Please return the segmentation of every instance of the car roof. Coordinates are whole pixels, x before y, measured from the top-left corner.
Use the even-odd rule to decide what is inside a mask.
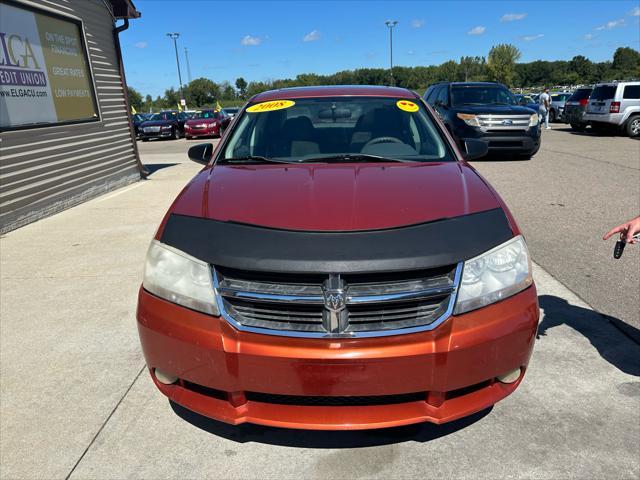
[[[256,95],[250,101],[257,102],[298,98],[335,97],[340,96],[367,96],[401,98],[419,98],[419,96],[415,93],[403,88],[383,86],[357,85],[338,85],[334,86],[319,86],[286,88],[275,90],[266,91]]]
[[[491,86],[500,85],[504,86],[504,85],[498,82],[448,82],[444,81],[446,82],[438,82],[431,85],[432,86],[442,85],[463,86]]]

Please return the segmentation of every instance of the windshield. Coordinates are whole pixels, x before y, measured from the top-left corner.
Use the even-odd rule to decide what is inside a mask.
[[[225,162],[259,157],[263,160],[275,159],[292,162],[316,161],[337,162],[355,158],[367,160],[363,156],[414,161],[451,161],[452,158],[432,120],[420,102],[393,98],[359,97],[309,98],[258,103],[245,110],[218,160]],[[275,105],[279,105],[279,109],[271,109]]]
[[[214,111],[199,111],[201,112],[197,112],[190,118],[197,119],[217,119],[219,115],[219,113]]]
[[[471,105],[500,104],[513,105],[517,104],[514,94],[507,89],[498,85],[481,85],[477,86],[453,86],[451,90],[452,106]]]
[[[175,113],[171,112],[159,112],[161,113],[154,114],[151,118],[150,120],[154,121],[163,120],[174,120],[177,118]]]

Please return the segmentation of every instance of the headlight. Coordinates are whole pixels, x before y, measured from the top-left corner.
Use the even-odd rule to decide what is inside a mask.
[[[523,290],[532,284],[531,263],[526,244],[522,236],[518,236],[505,243],[481,255],[464,262],[462,277],[458,292],[454,314],[461,314],[482,307],[509,297]]]
[[[539,114],[537,113],[535,113],[530,116],[530,120],[529,125],[531,127],[538,125],[539,121]]]
[[[458,113],[457,116],[459,119],[463,120],[466,124],[470,126],[479,127],[480,125],[479,119],[476,115],[472,114]]]
[[[171,302],[205,313],[218,316],[219,312],[217,305],[213,286],[211,269],[209,265],[181,251],[157,241],[153,240],[148,250],[144,272],[143,287],[148,291]]]

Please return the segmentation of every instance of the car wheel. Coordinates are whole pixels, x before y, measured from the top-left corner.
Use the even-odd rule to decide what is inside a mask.
[[[580,124],[572,123],[571,126],[572,130],[579,132],[584,132],[586,128],[586,125],[584,124]]]
[[[192,139],[192,137],[185,135],[185,139],[188,140]]]
[[[176,140],[180,139],[180,133],[178,129],[177,128],[172,131],[172,139]]]
[[[142,138],[142,142],[147,142],[150,140],[147,138]]]
[[[555,110],[551,109],[549,115],[549,121],[550,123],[554,123],[556,120],[556,114]]]
[[[629,119],[626,126],[626,131],[629,137],[635,137],[640,136],[640,116],[634,116]]]

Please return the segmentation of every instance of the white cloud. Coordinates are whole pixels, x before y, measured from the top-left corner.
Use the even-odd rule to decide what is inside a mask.
[[[261,44],[262,43],[262,39],[258,37],[256,37],[249,35],[245,35],[241,40],[241,45],[250,46],[256,46]]]
[[[603,25],[596,27],[595,30],[598,31],[613,29],[613,28],[620,27],[625,25],[625,20],[626,19],[622,18],[621,19],[610,21]]]
[[[421,28],[424,26],[425,22],[423,19],[415,19],[411,21],[411,27],[417,29],[417,28]]]
[[[533,41],[541,38],[544,37],[544,34],[539,34],[535,35],[531,35],[521,36],[521,39],[528,42],[529,41]]]
[[[630,13],[631,16],[640,17],[640,6],[636,6]]]
[[[595,35],[590,33],[588,33],[584,35],[584,39],[587,40],[591,40],[593,39]]]
[[[303,39],[304,42],[311,42],[320,40],[320,34],[318,30],[314,30],[304,36]]]
[[[142,41],[134,44],[135,47],[141,49],[143,49],[147,47],[149,43]]]
[[[407,53],[409,55],[413,55],[415,54],[414,50],[408,50]]]
[[[487,27],[481,26],[476,26],[467,32],[468,35],[481,35],[485,32],[486,28]]]
[[[500,20],[502,22],[509,22],[524,19],[527,15],[527,13],[507,13],[502,16]]]

